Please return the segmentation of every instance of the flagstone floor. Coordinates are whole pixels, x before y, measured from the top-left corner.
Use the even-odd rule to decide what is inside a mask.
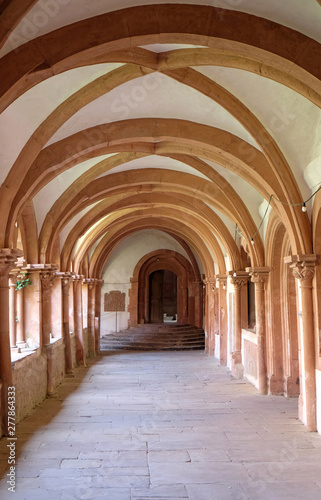
[[[1,500],[13,499],[20,500],[186,500],[294,500],[298,499],[315,500],[321,497],[321,435],[309,433],[297,419],[297,401],[278,397],[258,395],[254,387],[242,380],[234,380],[225,368],[219,367],[217,361],[200,351],[190,352],[110,352],[89,361],[89,367],[76,369],[75,378],[67,378],[57,390],[56,395],[47,400],[19,425],[17,435],[18,457],[16,467],[16,494],[8,492],[5,468],[8,461],[7,438],[0,440]]]

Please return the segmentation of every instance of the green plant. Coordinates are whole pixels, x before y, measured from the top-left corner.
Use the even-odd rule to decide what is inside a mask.
[[[32,284],[32,282],[28,277],[30,273],[22,272],[17,278],[15,288],[15,290],[19,290],[24,288],[28,285]]]

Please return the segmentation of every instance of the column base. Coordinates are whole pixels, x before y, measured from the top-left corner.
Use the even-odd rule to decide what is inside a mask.
[[[298,397],[300,393],[300,387],[299,378],[297,377],[288,377],[285,381],[285,396],[288,397]]]
[[[242,362],[242,356],[241,351],[234,351],[231,355],[231,372],[234,377],[238,379],[239,379],[243,378],[243,374],[244,368]]]
[[[274,395],[284,395],[285,392],[284,387],[284,380],[276,377],[277,376],[273,375],[269,378],[268,385],[268,390],[269,394]]]

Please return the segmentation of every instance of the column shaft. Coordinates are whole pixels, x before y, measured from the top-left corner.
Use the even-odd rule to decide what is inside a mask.
[[[313,308],[313,298],[312,291],[315,272],[315,266],[319,264],[320,259],[318,255],[293,255],[285,258],[284,261],[292,268],[294,277],[299,281],[300,285],[298,290],[301,300],[302,317],[300,331],[301,342],[300,365],[300,395],[302,406],[300,416],[307,427],[308,431],[313,432],[317,430],[316,415],[316,402],[315,347]]]
[[[1,309],[0,320],[0,379],[1,401],[1,423],[0,434],[8,435],[8,389],[12,384],[12,376],[11,357],[10,346],[9,323],[9,273],[12,268],[14,268],[14,264],[17,258],[21,253],[19,250],[5,249],[0,249],[0,305]]]
[[[72,373],[72,356],[70,335],[69,314],[69,304],[70,290],[71,278],[66,274],[62,279],[61,286],[62,284],[62,300],[63,332],[63,336],[65,347],[65,365],[66,373],[68,374]]]
[[[85,350],[83,329],[82,312],[82,277],[76,277],[73,283],[74,291],[74,326],[76,342],[76,355],[77,363],[80,364],[85,365]]]

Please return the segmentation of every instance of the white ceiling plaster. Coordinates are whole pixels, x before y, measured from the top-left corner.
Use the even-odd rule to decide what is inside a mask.
[[[138,261],[148,253],[161,249],[173,250],[181,254],[189,261],[190,260],[186,252],[180,244],[172,237],[163,231],[151,229],[139,231],[134,234],[129,236],[118,245],[113,251],[110,256],[102,274],[105,283],[116,281],[123,282],[133,275],[134,269]],[[128,250],[130,247],[130,253]]]
[[[277,82],[243,70],[209,66],[195,68],[203,74],[214,80],[231,92],[247,106],[252,113],[259,119],[279,145],[292,170],[304,197],[309,196],[310,190],[304,178],[304,171],[309,164],[321,150],[320,134],[321,110],[315,105],[299,94]]]
[[[245,205],[249,211],[255,223],[259,224],[261,220],[259,213],[259,207],[264,199],[263,197],[257,190],[241,177],[233,172],[228,170],[223,167],[216,164],[210,161],[206,162],[214,168],[220,175],[222,175],[233,188],[240,197]]]
[[[37,221],[38,232],[40,232],[47,213],[55,202],[74,181],[80,176],[91,168],[97,163],[113,155],[105,155],[96,158],[88,160],[69,169],[56,177],[37,193],[33,199],[35,212]]]
[[[9,38],[0,53],[0,57],[21,45],[44,34],[86,18],[132,6],[154,4],[155,0],[146,0],[138,2],[134,0],[41,0],[31,9],[25,19],[21,21]],[[301,32],[321,42],[321,9],[315,0],[215,0],[205,1],[185,0],[157,0],[157,4],[187,4],[206,5],[244,12],[269,19]]]
[[[0,175],[0,184],[2,183],[13,164],[16,160],[24,145],[41,124],[55,109],[59,105],[78,90],[95,79],[123,65],[121,64],[100,64],[81,68],[74,69],[52,77],[35,86],[20,97],[9,106],[4,112],[0,114],[0,160],[1,164]]]
[[[155,73],[126,83],[97,99],[83,108],[64,124],[47,144],[51,144],[81,130],[101,124],[127,119],[151,117],[168,118],[175,118],[192,121],[226,130],[255,146],[256,144],[248,132],[223,107],[197,91],[171,79],[163,74]]]
[[[290,165],[305,200],[319,186],[321,179],[321,110],[299,94],[276,82],[245,71],[220,67],[199,67],[195,69],[222,85],[244,103],[258,118],[276,140]],[[50,144],[88,127],[125,119],[152,117],[185,119],[226,130],[257,147],[251,136],[239,123],[220,106],[198,92],[163,75],[155,73],[127,83],[91,103],[66,122],[51,139]],[[5,179],[6,175],[26,142],[37,128],[58,105],[83,86],[122,64],[104,64],[75,69],[53,77],[37,85],[15,101],[0,117],[0,185]],[[16,29],[2,51],[2,55],[30,39],[73,22],[105,12],[139,4],[130,0],[40,0]],[[305,33],[321,42],[321,9],[316,0],[214,0],[207,2],[197,2],[193,0],[158,0],[158,3],[204,4],[251,13],[276,21]],[[74,167],[53,180],[35,196],[34,203],[39,233],[45,217],[54,202],[76,178],[109,154]],[[236,174],[212,162],[207,162],[229,182],[245,203],[256,224],[260,224],[267,203],[256,190]],[[138,159],[116,168],[108,173],[113,173],[136,168],[162,168],[185,172],[204,177],[193,169],[177,161],[164,157],[154,156]],[[144,241],[159,249],[155,242],[168,238],[169,243],[180,247],[172,238],[159,231],[140,231],[123,242],[124,248],[131,243],[144,253]],[[97,203],[94,203],[73,218],[60,233],[61,249],[73,227]],[[154,44],[145,47],[154,52],[160,52],[193,46],[173,44]],[[211,207],[219,216],[234,238],[235,224],[219,211]],[[268,218],[267,216],[260,232],[263,239]],[[140,4],[152,4],[155,0],[146,0]],[[227,253],[220,242],[222,250]]]
[[[110,170],[105,174],[104,173],[101,177],[112,174],[131,170],[140,169],[148,169],[152,168],[172,170],[180,172],[188,173],[202,178],[208,180],[208,177],[207,177],[195,169],[181,162],[168,157],[164,156],[151,155],[151,156],[136,159],[121,165]]]
[[[70,220],[68,224],[66,224],[59,234],[60,240],[60,250],[62,250],[64,244],[69,234],[74,227],[82,218],[87,212],[94,208],[94,206],[100,201],[98,201],[87,207]]]
[[[149,45],[141,46],[141,47],[151,51],[152,52],[157,53],[161,53],[170,51],[183,49],[200,48],[208,48],[205,46],[199,45],[179,44],[153,44]]]

